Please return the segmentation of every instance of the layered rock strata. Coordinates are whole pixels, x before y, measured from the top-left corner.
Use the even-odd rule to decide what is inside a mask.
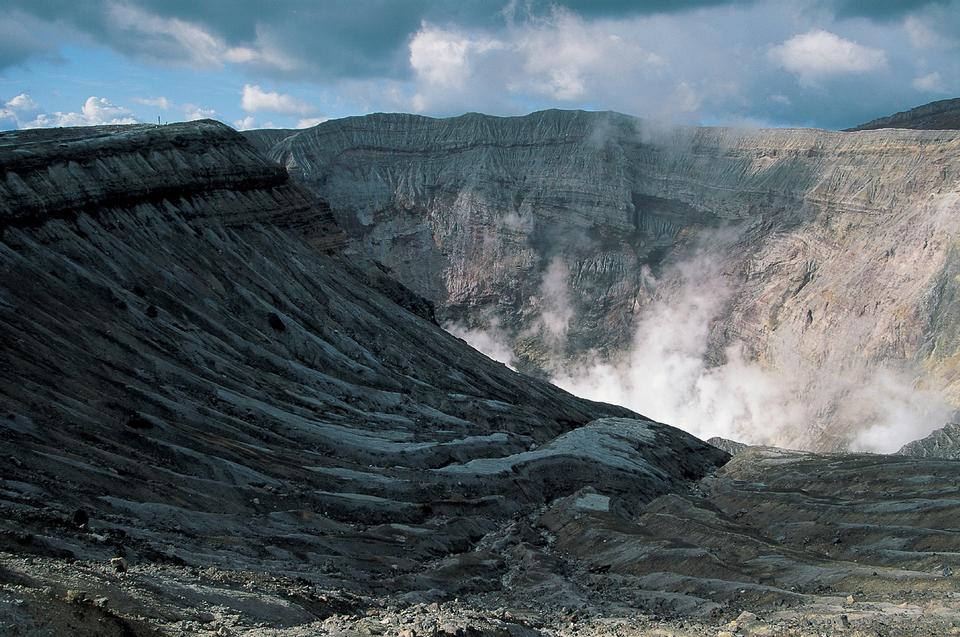
[[[215,122],[0,134],[0,212],[0,440],[3,446],[0,549],[18,554],[87,560],[250,569],[320,578],[333,588],[388,591],[495,588],[502,560],[484,557],[484,574],[467,581],[447,582],[440,560],[477,559],[476,543],[509,520],[590,484],[604,483],[608,494],[630,509],[689,483],[725,461],[727,455],[671,427],[650,422],[622,408],[584,401],[486,358],[434,324],[428,304],[374,267],[361,268],[333,254],[343,239],[326,206],[287,178],[285,171],[260,156],[240,135]]]
[[[782,433],[766,438],[756,431],[753,442],[841,448],[857,438],[872,419],[847,414],[841,404],[854,386],[883,384],[889,375],[907,393],[921,387],[942,391],[955,404],[960,398],[956,360],[960,339],[955,318],[956,243],[960,235],[960,132],[891,130],[846,133],[811,130],[665,127],[614,113],[544,111],[521,117],[502,118],[473,114],[443,120],[393,113],[330,121],[308,130],[253,133],[298,181],[327,200],[358,251],[385,263],[402,282],[437,303],[440,319],[463,330],[495,331],[521,370],[552,376],[584,360],[614,361],[632,347],[651,307],[661,304],[682,314],[696,273],[678,278],[675,270],[705,245],[713,250],[700,284],[716,298],[716,310],[705,317],[704,359],[707,367],[725,363],[730,345],[787,384],[783,393],[817,405]],[[749,438],[750,431],[728,431],[723,434]]]

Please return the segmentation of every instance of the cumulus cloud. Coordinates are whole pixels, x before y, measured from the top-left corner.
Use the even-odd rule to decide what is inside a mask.
[[[646,104],[656,104],[655,114],[664,117],[677,113],[690,114],[701,104],[700,91],[694,82],[670,77],[668,59],[642,45],[642,33],[655,28],[645,20],[591,21],[561,7],[555,7],[548,14],[522,21],[511,19],[505,29],[494,32],[464,30],[423,23],[409,44],[409,57],[415,87],[408,106],[416,111],[441,111],[454,108],[454,104],[463,104],[466,110],[525,110],[512,104],[524,104],[531,99],[544,99],[565,106],[580,106],[585,99],[606,102],[610,108],[650,114]]]
[[[37,128],[115,124],[132,124],[138,122],[132,111],[127,108],[115,105],[107,98],[92,96],[86,99],[79,112],[45,112],[27,93],[21,93],[5,102],[4,106],[0,111],[0,121],[5,121],[15,128]]]
[[[409,43],[409,62],[417,83],[417,89],[409,102],[410,108],[419,113],[442,103],[452,95],[459,93],[473,81],[473,70],[490,59],[490,54],[504,48],[504,44],[481,34],[468,35],[460,30],[442,28],[424,22]]]
[[[241,106],[243,110],[249,113],[268,112],[286,115],[309,115],[315,110],[311,105],[290,95],[272,91],[266,91],[257,85],[245,84],[242,91]]]
[[[240,131],[244,131],[253,129],[257,127],[256,125],[255,118],[249,115],[245,117],[234,121],[233,126],[236,130]]]
[[[184,115],[184,119],[187,121],[193,121],[201,119],[208,119],[213,118],[217,115],[217,111],[211,108],[207,108],[193,104],[188,103],[183,105],[182,108]]]
[[[57,56],[61,42],[76,47],[105,46],[142,63],[191,67],[207,74],[225,73],[225,67],[240,67],[251,86],[278,87],[288,80],[316,83],[326,114],[333,107],[341,114],[386,110],[417,111],[432,115],[452,115],[475,110],[505,115],[552,107],[617,110],[646,117],[704,123],[768,122],[778,125],[851,126],[925,100],[933,92],[951,92],[960,86],[960,0],[868,3],[843,0],[785,0],[770,3],[717,0],[675,3],[593,3],[580,0],[531,0],[509,3],[506,10],[484,3],[450,1],[398,3],[362,0],[347,4],[285,0],[286,11],[265,12],[250,3],[237,3],[225,12],[215,3],[164,3],[153,0],[99,0],[70,4],[8,0],[0,11],[0,68]],[[319,111],[281,112],[286,126],[318,116]],[[228,103],[204,104],[238,118]],[[830,80],[829,99],[824,99],[823,83]]]
[[[0,108],[0,121],[5,127],[16,128],[20,128],[20,122],[31,120],[35,118],[40,109],[39,105],[26,93],[21,93],[7,100],[2,108]]]
[[[796,35],[771,49],[771,56],[787,70],[796,75],[804,82],[813,82],[826,77],[845,74],[870,72],[887,66],[887,56],[883,50],[862,45],[821,29],[815,29],[804,33]]]
[[[420,29],[412,38],[409,47],[409,58],[411,67],[418,77],[426,82],[446,87],[461,87],[469,74],[469,63],[471,55],[502,47],[501,43],[491,39],[469,36],[460,31],[440,28],[423,22]]]
[[[39,110],[39,106],[27,93],[22,93],[15,96],[6,102],[5,106],[10,112],[17,113],[31,113]]]
[[[573,12],[557,8],[548,18],[535,21],[513,30],[516,48],[522,61],[524,76],[510,82],[513,89],[526,88],[558,100],[576,100],[585,97],[593,80],[598,74],[602,77],[618,71],[657,71],[666,65],[666,60],[655,53],[648,51],[626,30],[618,27],[618,23],[607,21],[592,23],[584,20]]]
[[[163,96],[157,97],[136,97],[132,98],[132,102],[145,106],[156,108],[165,111],[175,111],[180,114],[173,117],[174,120],[185,121],[192,121],[201,119],[216,118],[218,114],[216,109],[199,105],[192,103],[177,103]]]

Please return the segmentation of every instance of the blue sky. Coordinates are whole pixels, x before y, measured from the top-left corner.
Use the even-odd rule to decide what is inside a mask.
[[[238,128],[309,126],[326,119],[379,111],[403,111],[442,116],[478,111],[509,116],[543,108],[607,109],[671,121],[736,125],[844,127],[927,102],[960,95],[960,0],[738,0],[621,1],[341,0],[83,0],[0,0],[0,125],[1,129],[214,117]]]

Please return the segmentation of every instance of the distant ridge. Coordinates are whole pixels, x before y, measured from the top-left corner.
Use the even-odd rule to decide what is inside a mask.
[[[846,130],[853,131],[872,130],[886,128],[896,128],[938,130],[951,130],[960,129],[960,97],[932,102],[909,110],[873,120]]]

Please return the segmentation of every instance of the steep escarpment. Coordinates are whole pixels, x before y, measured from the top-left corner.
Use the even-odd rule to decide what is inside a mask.
[[[438,304],[438,314],[452,329],[534,373],[578,381],[576,370],[614,369],[619,377],[638,375],[627,353],[645,338],[668,343],[670,351],[689,350],[702,368],[693,380],[671,378],[664,384],[703,394],[701,378],[736,359],[759,373],[773,372],[774,401],[767,396],[742,401],[722,428],[700,428],[716,405],[690,415],[642,401],[630,405],[707,435],[719,434],[758,443],[895,450],[920,424],[886,423],[873,432],[878,416],[860,408],[868,399],[846,400],[857,387],[895,385],[899,403],[885,412],[912,412],[916,391],[939,390],[955,402],[960,394],[953,363],[958,333],[952,319],[954,244],[960,233],[956,213],[960,181],[960,133],[895,130],[842,133],[814,130],[752,130],[661,126],[613,113],[547,111],[505,119],[474,114],[448,119],[382,114],[332,121],[282,138],[270,152],[300,182],[326,199],[357,250],[387,264],[401,281]],[[697,323],[683,335],[662,320],[652,326],[650,317],[699,315]],[[947,410],[944,405],[926,414],[928,432]],[[618,394],[637,397],[639,380],[632,378]],[[762,402],[778,404],[777,413],[755,413]],[[610,385],[595,377],[568,387]],[[686,368],[690,360],[663,370]]]
[[[490,360],[433,324],[426,303],[373,267],[353,265],[333,254],[342,239],[328,209],[229,129],[215,122],[0,134],[0,166],[5,174],[0,199],[0,435],[5,453],[0,494],[0,550],[54,559],[73,558],[106,565],[113,556],[144,566],[162,564],[305,575],[329,587],[368,592],[465,591],[495,588],[503,560],[483,556],[482,577],[462,579],[458,560],[477,561],[476,542],[511,519],[596,482],[627,510],[684,485],[725,461],[727,455],[671,427],[654,423],[621,408],[584,401]],[[267,600],[251,613],[295,623],[321,616],[323,603],[301,598]],[[23,583],[2,568],[0,578],[10,585]],[[137,615],[137,602],[128,599],[118,605]]]
[[[247,142],[219,123],[207,120],[191,126],[106,126],[95,129],[69,128],[55,131],[29,130],[5,133],[0,141],[0,166],[4,171],[4,181],[0,186],[0,228],[35,228],[54,220],[74,220],[84,213],[94,213],[101,217],[113,209],[154,208],[158,214],[175,206],[185,219],[199,223],[216,222],[228,227],[241,227],[259,223],[272,223],[293,231],[320,248],[336,248],[344,239],[326,205],[289,182],[288,174],[280,167],[265,161]]]

